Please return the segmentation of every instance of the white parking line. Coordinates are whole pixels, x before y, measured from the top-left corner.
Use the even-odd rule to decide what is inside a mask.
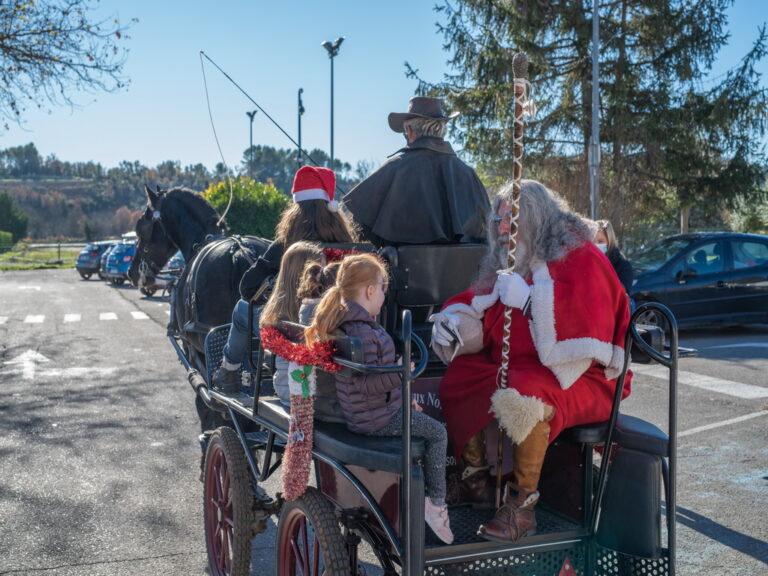
[[[7,316],[0,316],[0,325],[4,324],[7,322],[8,318]]]
[[[139,320],[147,319],[149,318],[147,314],[143,312],[139,311],[131,311],[131,314],[134,319]]]
[[[29,315],[25,317],[24,323],[41,323],[44,321],[45,317],[44,315]]]
[[[110,312],[106,312],[108,313],[100,313],[99,315],[99,319],[102,320],[117,320],[117,316],[116,313]]]
[[[746,399],[768,398],[768,387],[764,387],[747,384],[684,371],[678,371],[678,383],[687,385],[715,392]],[[658,365],[633,365],[632,370],[636,373],[667,380],[669,372],[665,367]]]
[[[768,348],[768,342],[754,342],[750,343],[741,343],[725,345],[712,346],[701,348],[702,349],[717,349],[740,348]]]
[[[678,438],[692,435],[701,432],[752,419],[761,416],[768,415],[768,410],[763,410],[758,412],[749,414],[723,421],[702,426],[690,429],[677,434]]]
[[[64,323],[73,322],[79,322],[81,319],[81,314],[73,313],[71,314],[65,314],[64,319]]]

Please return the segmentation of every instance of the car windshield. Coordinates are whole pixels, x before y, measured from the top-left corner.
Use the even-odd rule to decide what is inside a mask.
[[[90,252],[99,250],[99,245],[95,244],[87,244],[85,248],[84,247],[84,251]]]
[[[112,250],[111,253],[114,254],[119,254],[127,251],[129,247],[128,245],[121,244],[117,244]]]
[[[639,271],[649,271],[656,270],[677,254],[683,249],[690,245],[693,240],[689,238],[668,238],[643,250],[634,254],[631,259],[633,267]]]

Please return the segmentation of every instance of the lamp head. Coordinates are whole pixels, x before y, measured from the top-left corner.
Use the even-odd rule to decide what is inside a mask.
[[[329,55],[329,59],[335,57],[338,53],[340,46],[344,40],[344,37],[338,37],[334,42],[329,41],[325,41],[321,44],[327,51]]]

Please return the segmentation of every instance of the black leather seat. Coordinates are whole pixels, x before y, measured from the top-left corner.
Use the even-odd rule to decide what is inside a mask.
[[[321,422],[316,420],[314,430],[314,446],[316,450],[345,464],[359,466],[367,469],[401,473],[402,469],[402,454],[403,442],[401,437],[381,437],[360,435],[350,432],[344,424]],[[288,431],[290,416],[283,405],[276,399],[272,400],[262,399],[259,404],[258,415],[280,429]],[[421,438],[412,438],[412,456],[414,460],[423,458],[425,454],[425,441]]]

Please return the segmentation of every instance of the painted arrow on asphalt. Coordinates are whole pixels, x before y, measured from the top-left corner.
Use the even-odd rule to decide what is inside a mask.
[[[36,351],[30,349],[10,361],[3,362],[7,365],[20,365],[22,370],[23,379],[34,379],[37,364],[50,362],[50,360]]]
[[[43,377],[73,377],[96,376],[108,376],[114,373],[118,369],[114,367],[84,367],[54,368],[42,369],[38,364],[51,362],[48,358],[34,350],[30,349],[13,359],[3,363],[15,367],[22,373],[23,378],[29,380],[34,379],[36,375]]]

